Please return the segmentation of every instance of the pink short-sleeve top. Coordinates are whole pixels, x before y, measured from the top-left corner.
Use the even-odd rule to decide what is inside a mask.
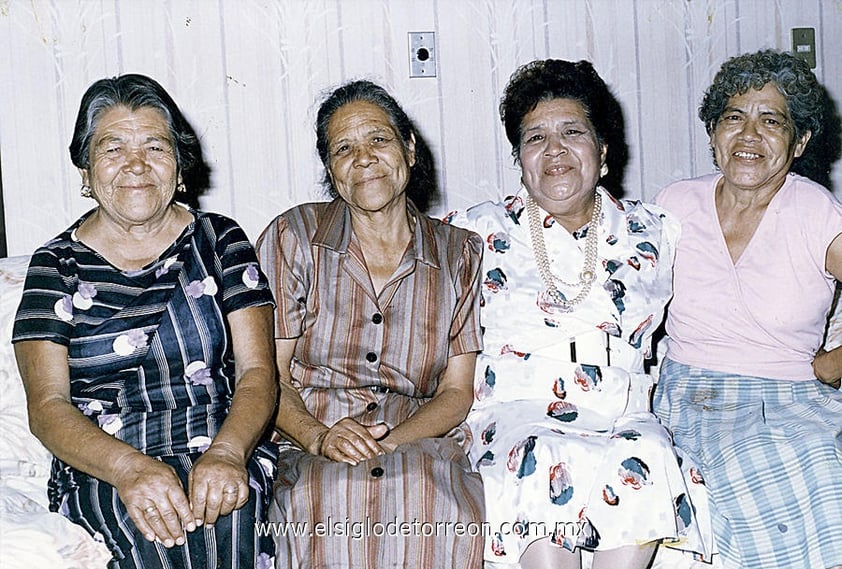
[[[804,177],[792,174],[773,198],[748,245],[736,263],[732,262],[720,226],[715,206],[715,189],[722,175],[712,174],[698,178],[676,182],[661,191],[654,201],[675,215],[683,227],[677,245],[674,272],[674,297],[669,307],[666,327],[668,335],[667,356],[681,363],[728,373],[796,381],[813,379],[812,361],[822,342],[827,317],[834,293],[835,279],[825,269],[827,249],[835,237],[842,233],[842,206],[828,190]]]

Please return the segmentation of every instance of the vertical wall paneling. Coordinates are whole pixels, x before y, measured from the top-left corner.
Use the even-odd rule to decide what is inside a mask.
[[[536,58],[590,59],[624,107],[630,158],[625,177],[627,197],[649,199],[667,182],[712,171],[708,140],[696,113],[703,94],[723,60],[734,55],[763,48],[789,49],[791,27],[816,27],[817,74],[840,107],[842,81],[842,0],[357,0],[0,0],[0,154],[3,158],[2,183],[9,255],[27,253],[60,231],[94,204],[79,196],[79,175],[66,152],[82,92],[96,79],[128,72],[148,73],[164,85],[183,108],[199,134],[212,172],[212,188],[202,199],[202,208],[234,216],[253,239],[273,216],[297,203],[323,199],[313,126],[317,103],[326,90],[346,80],[364,77],[384,84],[404,106],[433,151],[443,192],[436,214],[517,191],[519,175],[498,116],[498,102],[510,75],[520,65]],[[409,78],[408,32],[435,31],[439,61],[436,78]],[[836,191],[842,191],[842,167],[837,162],[831,175]]]
[[[55,7],[47,2],[31,3],[16,2],[5,4],[0,15],[0,129],[0,141],[2,145],[4,202],[7,221],[7,242],[10,254],[26,251],[53,235],[70,221],[68,210],[68,192],[78,191],[78,177],[72,178],[66,151],[69,128],[58,119],[59,97],[62,76],[59,68],[62,46],[57,44],[53,26],[56,19]]]

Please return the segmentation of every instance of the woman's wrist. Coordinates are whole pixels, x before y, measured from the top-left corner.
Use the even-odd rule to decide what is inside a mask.
[[[329,431],[328,427],[322,426],[322,428],[317,430],[319,431],[314,438],[309,443],[306,448],[310,454],[321,456],[323,455],[322,451],[324,442]]]
[[[842,351],[837,348],[828,352],[820,349],[813,362],[814,373],[819,381],[838,388],[840,375],[842,377],[842,370],[840,370],[840,364],[837,360],[841,359]]]

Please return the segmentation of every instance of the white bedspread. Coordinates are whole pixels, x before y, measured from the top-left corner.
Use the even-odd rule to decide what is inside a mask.
[[[29,431],[23,387],[17,371],[10,339],[13,318],[19,299],[28,257],[0,258],[0,566],[4,569],[26,569],[39,568],[62,569],[103,569],[111,557],[104,544],[94,541],[85,530],[56,513],[49,512],[46,491],[51,455]]]

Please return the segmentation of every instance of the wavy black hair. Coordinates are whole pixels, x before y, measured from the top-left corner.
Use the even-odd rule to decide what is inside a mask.
[[[571,99],[580,103],[594,128],[598,143],[608,147],[606,162],[609,169],[608,174],[599,182],[613,194],[619,197],[623,191],[622,187],[625,168],[628,161],[628,147],[625,141],[624,121],[621,106],[589,61],[583,60],[576,62],[554,59],[532,61],[519,67],[512,75],[505,89],[499,107],[500,116],[510,143],[515,164],[520,163],[521,133],[523,118],[541,102],[557,99]]]

